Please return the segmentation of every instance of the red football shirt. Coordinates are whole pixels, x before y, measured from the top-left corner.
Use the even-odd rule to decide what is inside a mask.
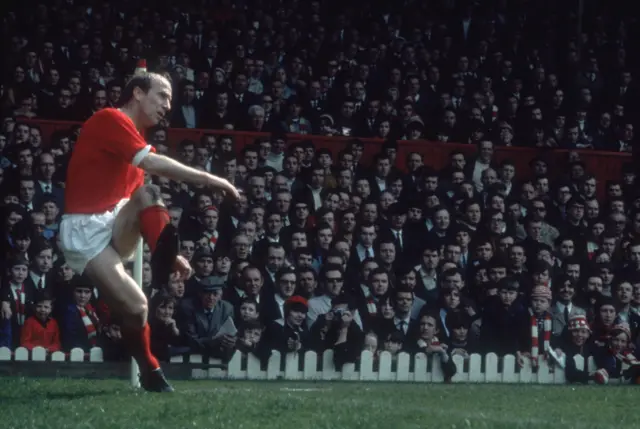
[[[68,167],[65,194],[65,212],[69,214],[90,214],[106,212],[114,208],[122,199],[130,198],[133,192],[144,183],[144,172],[137,165],[149,151],[155,151],[145,140],[129,117],[118,109],[106,108],[97,112],[84,123],[73,151]]]

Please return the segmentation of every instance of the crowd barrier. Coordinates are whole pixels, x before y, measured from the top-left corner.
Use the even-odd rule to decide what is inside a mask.
[[[225,366],[220,360],[208,359],[200,355],[174,356],[167,367],[191,367],[190,378],[197,379],[251,380],[328,381],[405,382],[432,383],[444,383],[445,379],[439,358],[420,353],[414,356],[401,352],[394,361],[388,352],[381,352],[376,360],[369,350],[362,353],[358,364],[345,364],[339,371],[334,366],[332,349],[319,356],[311,350],[303,354],[291,353],[283,356],[275,350],[264,367],[257,357],[237,352]],[[510,383],[533,384],[566,384],[565,370],[542,359],[535,370],[527,359],[522,369],[517,366],[515,356],[509,354],[500,359],[496,354],[490,353],[485,356],[473,353],[467,360],[460,356],[452,357],[458,371],[451,380],[452,383]],[[0,365],[33,362],[103,363],[102,349],[96,348],[87,353],[80,349],[74,349],[69,353],[56,352],[50,355],[42,348],[36,347],[30,352],[24,348],[18,348],[12,353],[8,348],[0,348]],[[586,364],[589,371],[596,371],[592,357],[586,363],[582,356],[574,356],[576,368],[584,368]]]
[[[517,178],[521,180],[530,178],[530,161],[539,156],[547,161],[552,180],[567,173],[568,150],[512,147],[496,147],[496,162],[508,159],[516,165]],[[454,150],[459,150],[471,156],[476,150],[474,145],[451,143],[440,143],[424,141],[398,141],[398,167],[402,168],[407,155],[413,151],[423,154],[426,164],[438,169],[442,168],[448,164],[449,154]],[[610,180],[620,180],[623,163],[631,162],[631,155],[623,153],[584,150],[578,151],[589,172],[596,176],[600,184],[598,192],[602,198],[605,191],[603,184]],[[236,131],[187,129],[168,129],[168,143],[174,147],[181,141],[187,139],[197,141],[205,133],[233,135],[237,151],[256,140],[269,134]],[[290,141],[310,139],[317,148],[329,148],[335,156],[350,138],[303,135],[290,135]],[[66,130],[80,123],[42,120],[34,120],[30,122],[40,126],[45,144],[55,130]],[[379,139],[361,139],[365,144],[363,159],[367,162],[380,150],[383,141]]]

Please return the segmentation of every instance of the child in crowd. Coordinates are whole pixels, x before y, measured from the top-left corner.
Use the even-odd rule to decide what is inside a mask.
[[[626,323],[615,324],[611,329],[607,346],[608,347],[600,348],[595,357],[596,364],[598,369],[593,376],[595,380],[598,384],[607,384],[610,378],[620,378],[633,384],[640,384],[640,361],[636,358],[630,345],[631,334],[629,327]]]
[[[570,318],[567,330],[556,349],[556,354],[560,365],[565,367],[566,378],[568,382],[587,383],[591,378],[587,368],[588,359],[593,356],[594,350],[594,345],[591,339],[591,330],[586,315],[579,314]],[[574,358],[577,356],[582,356],[585,364],[582,368],[577,368]]]
[[[74,348],[81,348],[87,352],[98,344],[98,336],[101,331],[101,326],[100,321],[91,302],[92,294],[92,288],[84,275],[76,278],[72,281],[73,291],[73,302],[67,306],[66,311],[64,312],[62,328],[62,341],[64,350],[68,351]]]
[[[43,347],[49,352],[61,351],[60,331],[57,321],[51,317],[53,309],[53,300],[46,290],[40,293],[36,296],[35,303],[34,315],[27,318],[21,332],[20,345],[31,350],[35,347]]]
[[[163,290],[154,295],[150,302],[150,321],[152,340],[152,351],[156,357],[162,361],[168,362],[172,354],[172,348],[180,345],[181,333],[174,317],[176,304],[176,299]]]
[[[2,290],[2,296],[0,299],[3,303],[7,303],[10,310],[7,319],[5,330],[11,333],[11,346],[15,347],[19,346],[21,331],[33,307],[33,302],[35,291],[26,281],[29,273],[29,263],[27,259],[19,255],[10,262],[9,282]]]
[[[531,305],[529,309],[530,331],[530,351],[519,351],[517,355],[518,364],[522,366],[525,358],[531,358],[532,366],[537,367],[539,363],[539,357],[546,359],[549,350],[551,346],[551,340],[553,325],[552,314],[548,311],[551,304],[552,295],[550,287],[545,286],[535,286],[531,293]]]

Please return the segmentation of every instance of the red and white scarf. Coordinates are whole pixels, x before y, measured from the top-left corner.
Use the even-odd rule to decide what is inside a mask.
[[[376,301],[368,287],[362,287],[362,285],[361,284],[361,288],[365,296],[367,312],[371,315],[375,315],[378,313],[378,309]]]
[[[423,339],[419,339],[417,343],[419,348],[422,349],[426,348],[430,346],[439,346],[440,342],[437,336],[434,336],[431,340],[431,341],[427,343],[428,342]]]
[[[589,260],[592,260],[599,248],[599,246],[595,243],[591,241],[590,240],[587,244],[587,250],[588,254],[587,255]]]
[[[88,338],[91,344],[95,346],[97,342],[97,331],[98,319],[91,305],[87,305],[86,307],[77,306],[87,333]]]
[[[531,350],[531,359],[534,366],[537,365],[539,353],[540,341],[540,333],[538,329],[538,318],[530,308],[531,334],[531,341],[532,345]],[[552,316],[547,312],[545,312],[543,324],[544,324],[544,332],[542,333],[543,349],[545,353],[550,349],[550,343],[552,331]]]
[[[209,246],[211,249],[211,251],[215,251],[216,246],[218,239],[218,232],[217,230],[212,233],[207,233],[207,234],[209,241]]]
[[[13,297],[15,303],[16,311],[16,315],[17,321],[19,326],[23,326],[25,321],[26,309],[26,295],[24,285],[22,283],[19,287],[15,285],[11,288]]]

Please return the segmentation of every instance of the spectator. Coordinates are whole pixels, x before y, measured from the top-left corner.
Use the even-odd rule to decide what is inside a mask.
[[[72,302],[68,304],[63,316],[63,320],[61,331],[62,346],[65,351],[69,351],[74,348],[80,348],[87,352],[92,348],[98,346],[99,335],[102,333],[103,326],[91,301],[92,297],[92,288],[86,277],[76,277],[72,283],[73,293]]]
[[[49,294],[41,292],[34,298],[35,308],[31,317],[27,318],[21,332],[20,345],[30,350],[36,347],[43,347],[49,353],[62,350],[59,327],[55,319],[51,318],[53,307],[53,300]]]
[[[189,346],[193,352],[200,353],[227,360],[232,356],[237,339],[236,335],[229,333],[217,336],[223,325],[234,318],[234,308],[227,302],[222,300],[222,286],[209,277],[201,280],[199,293],[182,304],[182,326],[186,327],[185,333]]]
[[[287,353],[292,352],[303,353],[310,348],[311,344],[310,332],[305,326],[304,322],[308,311],[308,303],[304,298],[297,296],[293,296],[288,298],[284,305],[284,317],[271,322],[267,327],[265,334],[269,342],[269,346],[271,350],[276,350],[282,353]]]
[[[118,327],[93,284],[76,289],[79,277],[66,267],[55,245],[63,206],[66,170],[80,126],[40,120],[84,120],[97,110],[116,106],[137,59],[146,57],[153,70],[170,77],[174,88],[172,114],[146,137],[158,153],[174,154],[188,164],[223,176],[242,189],[242,197],[231,204],[221,193],[155,177],[174,224],[181,231],[180,252],[196,268],[195,278],[159,284],[144,271],[144,291],[160,300],[156,345],[166,359],[179,344],[227,358],[236,350],[267,356],[272,345],[283,352],[314,348],[308,331],[342,299],[356,307],[349,329],[364,329],[368,349],[419,352],[419,336],[442,356],[474,353],[531,353],[531,292],[543,284],[553,290],[551,346],[588,357],[610,344],[613,326],[627,321],[631,344],[638,344],[640,292],[637,237],[640,232],[634,164],[595,170],[593,149],[627,153],[637,144],[637,67],[630,58],[634,40],[625,29],[634,13],[611,4],[603,27],[599,8],[587,8],[582,15],[585,42],[578,46],[553,23],[574,21],[572,8],[551,8],[540,14],[537,2],[504,9],[496,3],[441,11],[417,3],[364,8],[360,17],[341,5],[290,3],[284,14],[270,1],[260,5],[256,26],[241,24],[249,17],[243,8],[229,9],[223,36],[219,20],[206,20],[198,10],[181,10],[182,21],[166,34],[166,47],[149,40],[140,32],[167,13],[133,15],[122,1],[111,1],[111,14],[75,15],[71,4],[41,6],[37,30],[24,9],[7,14],[8,37],[19,41],[6,55],[4,91],[0,98],[0,198],[4,202],[1,307],[5,344],[17,345],[37,290],[42,286],[56,301],[51,317],[59,324],[64,348],[93,346],[85,319],[96,329],[96,346],[118,348]],[[78,25],[87,35],[108,27],[125,36],[104,39],[104,48],[68,39]],[[211,339],[230,317],[238,323],[239,335]],[[418,315],[433,314],[435,325],[420,335]],[[593,333],[590,337],[570,321],[584,313]],[[620,47],[617,59],[611,63],[598,43]],[[444,149],[438,142],[458,143],[443,163],[435,155]],[[309,304],[298,303],[287,319],[286,302],[300,294]],[[397,331],[399,321],[408,319],[411,327],[403,338]],[[206,306],[221,317],[213,323],[203,319]],[[291,38],[271,34],[286,23]],[[302,23],[309,21],[308,37],[299,37]],[[566,159],[552,150],[570,147]],[[471,21],[461,32],[452,26]],[[175,317],[168,316],[173,298]],[[302,313],[305,326],[295,324]]]

